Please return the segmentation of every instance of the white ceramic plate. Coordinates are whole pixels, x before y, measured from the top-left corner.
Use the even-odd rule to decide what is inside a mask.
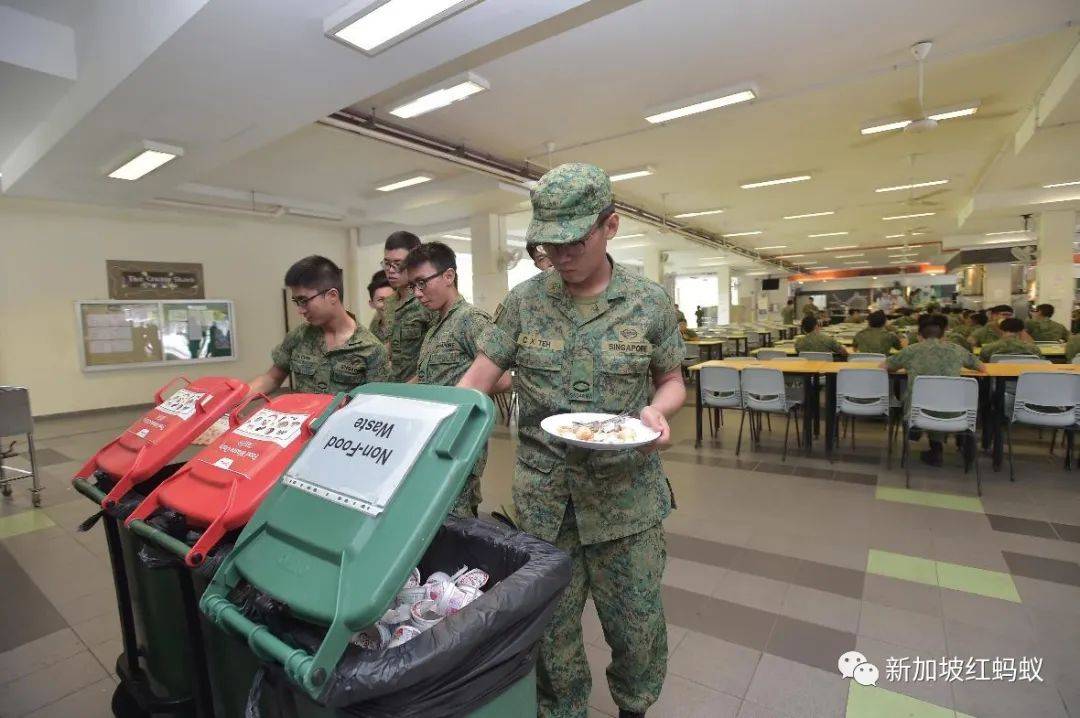
[[[632,429],[636,437],[634,441],[628,442],[591,441],[561,434],[558,429],[571,425],[574,421],[584,423],[612,418],[616,415],[600,413],[567,413],[550,416],[541,421],[541,428],[554,437],[571,445],[601,451],[610,451],[628,449],[650,444],[660,436],[659,432],[647,427],[638,419],[634,417],[629,417],[624,420],[624,426]]]

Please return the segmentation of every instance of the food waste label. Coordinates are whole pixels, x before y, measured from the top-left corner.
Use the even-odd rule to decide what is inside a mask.
[[[376,516],[383,511],[442,422],[454,412],[455,405],[378,395],[358,395],[347,406],[331,415],[283,477],[284,483],[338,504]]]

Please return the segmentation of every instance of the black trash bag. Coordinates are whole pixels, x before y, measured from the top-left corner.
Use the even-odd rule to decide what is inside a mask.
[[[449,518],[445,521],[425,553],[419,567],[423,578],[438,570],[452,574],[464,565],[484,570],[491,576],[482,596],[468,606],[402,646],[367,652],[351,644],[319,698],[319,704],[341,709],[341,713],[376,718],[458,718],[484,706],[529,673],[535,665],[537,645],[570,578],[570,559],[566,553],[531,535],[484,520]],[[313,653],[325,632],[294,618],[275,616],[288,641]],[[280,666],[270,667],[264,692],[272,687],[284,715],[292,713],[284,704],[307,698],[295,695],[301,690],[285,678]]]

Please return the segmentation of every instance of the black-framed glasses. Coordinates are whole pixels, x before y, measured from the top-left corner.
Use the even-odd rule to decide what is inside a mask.
[[[418,290],[420,291],[424,291],[428,282],[442,275],[446,270],[437,272],[427,277],[419,278],[416,280],[408,283],[409,290],[414,292]]]
[[[392,270],[396,272],[401,272],[405,264],[405,260],[390,260],[384,259],[380,264],[384,270]]]
[[[309,302],[320,296],[324,295],[335,288],[329,288],[307,297],[292,297],[290,301],[299,308],[305,308]]]

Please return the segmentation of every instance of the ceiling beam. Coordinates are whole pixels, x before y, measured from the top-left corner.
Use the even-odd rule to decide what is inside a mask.
[[[1080,42],[1079,40],[1038,98],[1015,134],[1014,143],[1014,153],[1019,154],[1027,145],[1040,127],[1049,124],[1054,124],[1054,113],[1072,90],[1080,76]]]

